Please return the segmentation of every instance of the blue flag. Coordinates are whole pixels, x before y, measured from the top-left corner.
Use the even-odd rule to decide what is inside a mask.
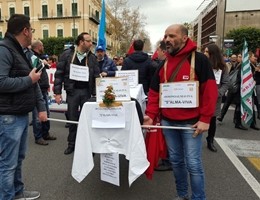
[[[99,28],[98,38],[97,47],[101,47],[100,46],[105,50],[106,50],[106,36],[105,38],[106,34],[106,17],[105,4],[105,0],[102,0],[102,4],[101,17]]]

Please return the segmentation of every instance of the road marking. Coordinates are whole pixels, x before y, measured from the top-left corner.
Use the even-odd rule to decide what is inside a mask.
[[[242,163],[233,152],[225,142],[225,139],[217,138],[215,138],[215,139],[222,149],[227,156],[240,173],[245,180],[246,180],[249,185],[259,198],[260,200],[260,185],[258,181],[255,178]]]
[[[247,159],[254,165],[254,166],[259,172],[260,170],[260,158],[251,158],[253,157]]]

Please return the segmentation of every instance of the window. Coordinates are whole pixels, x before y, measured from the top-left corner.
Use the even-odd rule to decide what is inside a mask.
[[[15,8],[14,7],[10,7],[9,9],[9,13],[11,17],[14,13],[15,15]]]
[[[77,16],[78,15],[77,8],[77,3],[72,3],[72,16]]]
[[[99,20],[99,11],[94,12],[96,13],[95,17],[97,17],[95,18]]]
[[[42,5],[42,17],[44,18],[48,17],[48,6],[46,5]]]
[[[75,38],[78,36],[78,29],[77,28],[73,28],[72,31],[72,37]]]
[[[49,31],[47,30],[43,30],[43,39],[45,39],[49,37]]]
[[[30,10],[28,6],[24,7],[24,15],[28,16],[29,18],[30,14]]]
[[[62,17],[63,15],[63,9],[62,4],[57,4],[57,17]]]
[[[57,29],[57,37],[63,37],[63,29]]]

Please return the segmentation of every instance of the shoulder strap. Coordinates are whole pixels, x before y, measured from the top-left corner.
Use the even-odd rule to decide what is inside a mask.
[[[169,82],[172,82],[175,78],[179,71],[182,66],[182,65],[185,61],[191,54],[190,52],[189,54],[184,57],[178,64],[176,68],[169,79]]]

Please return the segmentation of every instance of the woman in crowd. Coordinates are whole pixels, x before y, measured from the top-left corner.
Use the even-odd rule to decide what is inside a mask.
[[[216,106],[215,115],[211,118],[209,130],[208,129],[207,145],[208,149],[212,151],[213,152],[217,152],[217,150],[213,143],[215,135],[216,129],[216,116],[219,116],[220,114],[222,97],[225,93],[227,90],[229,85],[228,70],[223,57],[219,48],[216,44],[210,44],[205,48],[204,53],[209,59],[213,69],[217,85],[218,85],[218,100]]]

